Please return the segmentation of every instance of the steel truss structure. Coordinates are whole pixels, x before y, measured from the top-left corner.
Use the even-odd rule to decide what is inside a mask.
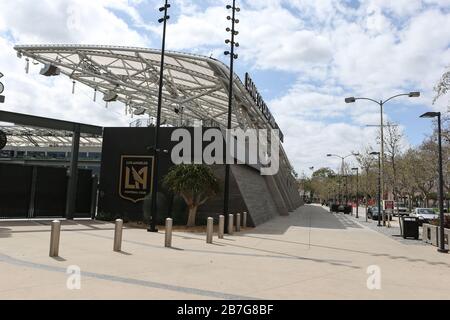
[[[0,131],[2,131],[6,134],[9,146],[16,147],[40,147],[44,148],[53,147],[70,147],[72,144],[73,132],[57,130],[39,128],[24,126],[0,126]],[[87,147],[102,147],[102,138],[103,137],[91,134],[81,134],[80,139],[80,146]]]
[[[112,92],[117,94],[117,100],[124,103],[128,113],[138,115],[146,114],[150,117],[156,116],[161,50],[127,47],[88,45],[17,45],[15,49],[19,57],[25,56],[43,64],[56,66],[65,75],[74,81],[87,85],[97,92],[107,95]],[[182,126],[200,121],[204,127],[213,127],[227,128],[229,69],[225,64],[213,58],[191,54],[170,51],[166,51],[164,74],[162,117],[165,122]],[[258,107],[238,76],[234,75],[234,93],[232,111],[232,128],[250,129],[272,129],[271,125]],[[281,145],[280,163],[288,172],[293,170]]]

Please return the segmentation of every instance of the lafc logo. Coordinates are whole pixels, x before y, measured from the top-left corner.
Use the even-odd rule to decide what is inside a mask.
[[[138,173],[135,167],[126,167],[125,170],[126,170],[125,179],[125,188],[128,190],[140,190],[144,189],[147,184],[148,178],[148,167],[146,167],[142,168]]]
[[[151,193],[152,189],[153,171],[154,158],[149,156],[121,156],[121,168],[119,192],[120,197],[135,203],[143,201],[147,194]]]

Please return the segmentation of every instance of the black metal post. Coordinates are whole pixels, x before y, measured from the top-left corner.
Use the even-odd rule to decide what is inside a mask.
[[[78,176],[78,161],[80,142],[80,126],[76,124],[74,126],[72,142],[71,155],[69,178],[68,189],[67,193],[66,214],[66,219],[73,220],[75,214],[76,208],[75,209],[76,203],[77,184]]]
[[[381,155],[379,152],[378,157],[378,200],[378,225],[376,226],[382,226],[381,221]]]
[[[356,217],[358,220],[359,216],[359,168],[353,168],[352,170],[356,171]]]
[[[369,168],[366,168],[366,199],[365,208],[366,206],[365,213],[365,221],[368,222],[368,215],[369,197],[368,189],[369,183]]]
[[[445,235],[444,230],[445,225],[444,204],[443,205],[444,197],[444,190],[443,173],[442,152],[442,148],[441,125],[441,114],[442,113],[438,112],[438,137],[439,159],[439,199],[440,221],[440,243],[438,251],[444,253],[448,253],[448,251],[445,247]]]
[[[227,9],[232,9],[232,17],[227,17],[232,22],[232,26],[231,30],[228,29],[226,30],[231,32],[231,40],[227,40],[226,43],[230,43],[231,50],[225,52],[225,55],[230,55],[230,65],[229,88],[228,113],[228,118],[227,129],[230,130],[232,129],[232,112],[233,96],[234,74],[234,61],[237,57],[234,52],[235,48],[235,36],[237,33],[235,29],[236,19],[235,20],[236,12],[236,2],[237,1],[233,0],[233,6],[227,6]],[[228,142],[229,134],[229,130],[225,135],[225,155],[224,153],[225,161],[225,176],[224,199],[224,204],[223,213],[225,217],[225,228],[224,232],[228,233],[229,204],[230,173],[230,165],[228,162]]]
[[[345,181],[345,201],[346,201],[345,205],[348,206],[348,175],[344,175]]]
[[[158,191],[159,169],[159,154],[160,150],[159,141],[159,132],[161,124],[162,95],[163,89],[164,66],[165,54],[165,48],[166,32],[167,20],[170,18],[167,14],[170,4],[168,4],[168,0],[165,0],[165,6],[159,9],[161,12],[164,11],[164,17],[159,20],[160,23],[163,23],[163,33],[162,40],[161,61],[160,70],[159,87],[158,102],[157,117],[157,121],[155,129],[155,138],[154,157],[153,180],[151,202],[151,218],[150,225],[147,232],[158,232],[158,229],[156,228],[157,218],[157,195]]]
[[[356,217],[358,220],[359,216],[359,169],[357,167],[357,173],[356,190]]]

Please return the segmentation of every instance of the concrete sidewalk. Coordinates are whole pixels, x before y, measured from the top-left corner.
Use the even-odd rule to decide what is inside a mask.
[[[61,238],[60,258],[54,259],[48,257],[49,225],[44,222],[0,222],[0,299],[384,299],[450,299],[450,256],[437,253],[434,247],[419,245],[406,245],[371,229],[352,219],[344,219],[316,206],[304,206],[287,217],[279,217],[257,228],[215,241],[213,245],[206,245],[204,234],[174,233],[173,249],[164,248],[164,233],[151,234],[139,229],[124,229],[123,253],[112,252],[113,225],[99,222],[64,222]],[[70,275],[65,273],[69,266],[78,266],[81,270],[81,290],[69,290],[66,285]],[[381,290],[368,290],[367,285],[368,276],[367,268],[374,265],[381,269]]]

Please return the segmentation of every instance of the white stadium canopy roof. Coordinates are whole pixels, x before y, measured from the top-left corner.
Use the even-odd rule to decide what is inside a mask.
[[[40,128],[35,128],[37,127],[14,125],[16,126],[0,126],[0,131],[2,131],[6,134],[8,141],[8,145],[14,147],[41,147],[45,148],[52,147],[71,147],[72,143],[73,132]],[[85,147],[97,147],[101,148],[102,144],[102,139],[100,136],[89,134],[81,134],[80,139],[80,146]]]
[[[161,52],[160,50],[142,48],[90,45],[16,45],[15,49],[19,58],[25,57],[48,66],[57,67],[60,72],[76,82],[82,83],[103,94],[104,98],[108,96],[114,96],[116,100],[124,103],[131,114],[141,115],[146,114],[150,117],[156,117],[157,110]],[[189,126],[200,120],[203,126],[227,128],[228,116],[229,68],[225,64],[214,58],[191,54],[170,51],[166,51],[164,71],[164,79],[162,110],[162,122],[178,126]],[[234,96],[232,110],[232,128],[240,128],[279,129],[267,118],[273,118],[268,110],[261,110],[261,97],[252,96],[238,76],[234,74]],[[292,168],[281,145],[282,162],[288,169]],[[57,75],[54,69],[46,75]]]
[[[157,106],[160,66],[160,50],[124,47],[81,45],[19,45],[15,47],[19,57],[25,56],[46,65],[52,65],[58,67],[61,73],[69,77],[74,81],[84,84],[104,94],[111,92],[117,93],[117,100],[129,106],[129,111],[135,114],[146,114],[155,118]],[[229,73],[228,67],[216,59],[197,55],[167,51],[165,61],[162,118],[168,123],[179,124],[180,118],[189,123],[198,120],[203,121],[203,126],[219,126],[223,128],[227,127]],[[272,128],[252,98],[239,78],[235,74],[234,85],[235,96],[232,121],[234,128]]]

